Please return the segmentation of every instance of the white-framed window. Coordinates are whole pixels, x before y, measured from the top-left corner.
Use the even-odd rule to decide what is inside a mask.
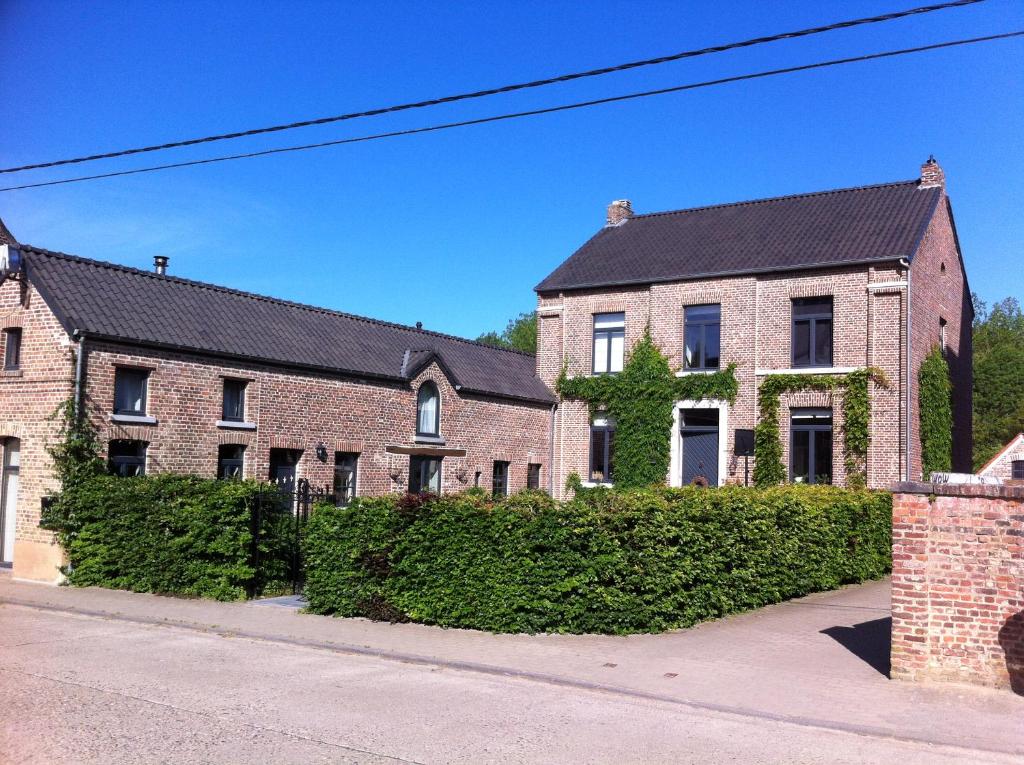
[[[592,370],[594,374],[618,373],[622,371],[624,362],[624,340],[625,316],[624,312],[594,314],[593,335],[593,359]]]
[[[438,389],[435,383],[427,381],[421,385],[417,395],[417,421],[416,436],[422,436],[439,437],[440,399]]]
[[[114,414],[142,416],[146,414],[149,371],[144,369],[120,367],[115,370],[114,393]]]

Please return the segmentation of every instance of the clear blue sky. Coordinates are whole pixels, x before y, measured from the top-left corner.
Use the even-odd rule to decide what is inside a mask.
[[[508,318],[535,305],[532,287],[600,226],[609,200],[629,197],[638,213],[917,177],[920,163],[933,152],[946,172],[972,288],[988,301],[1024,294],[1024,43],[1018,39],[428,135],[88,183],[0,194],[0,215],[22,242],[147,268],[154,254],[169,254],[174,274],[468,336],[503,326]],[[924,4],[924,0],[821,2],[512,3],[70,2],[0,0],[0,104],[4,113],[0,162],[6,166],[320,116],[519,81]],[[342,137],[683,83],[761,69],[1024,28],[1024,2],[990,0],[975,6],[463,104],[79,167],[97,171]],[[76,173],[72,168],[3,177],[35,180]]]

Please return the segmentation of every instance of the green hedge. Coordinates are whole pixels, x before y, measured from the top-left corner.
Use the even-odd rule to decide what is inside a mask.
[[[69,559],[67,574],[70,584],[99,586],[136,591],[235,600],[285,581],[292,550],[290,543],[291,515],[287,507],[266,503],[262,521],[259,569],[253,566],[252,510],[262,485],[253,481],[220,481],[189,476],[163,475],[122,479],[103,475],[79,482],[62,494],[43,519],[46,527],[56,531]]]
[[[480,496],[456,495],[420,502],[396,497],[357,501],[347,508],[317,507],[306,530],[307,596],[311,611],[508,632],[631,633],[671,629],[813,592],[882,576],[890,569],[891,497],[884,493],[806,486],[761,489],[734,487],[710,490],[696,488],[598,492],[561,504],[537,492],[525,492],[496,503]]]

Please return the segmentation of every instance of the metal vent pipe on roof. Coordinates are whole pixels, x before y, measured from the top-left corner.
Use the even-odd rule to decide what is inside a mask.
[[[166,275],[169,258],[168,256],[156,255],[158,256],[154,256],[154,271],[159,275]]]

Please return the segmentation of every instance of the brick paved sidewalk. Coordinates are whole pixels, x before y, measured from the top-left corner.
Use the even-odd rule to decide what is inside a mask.
[[[740,714],[854,732],[1024,755],[1024,698],[1008,693],[969,688],[912,685],[890,681],[887,676],[889,582],[876,582],[811,596],[669,634],[632,636],[498,635],[409,624],[395,625],[301,614],[293,608],[179,599],[90,588],[58,588],[12,581],[8,575],[0,575],[0,603],[12,603],[287,642],[502,675],[525,676],[542,682],[593,687]]]

